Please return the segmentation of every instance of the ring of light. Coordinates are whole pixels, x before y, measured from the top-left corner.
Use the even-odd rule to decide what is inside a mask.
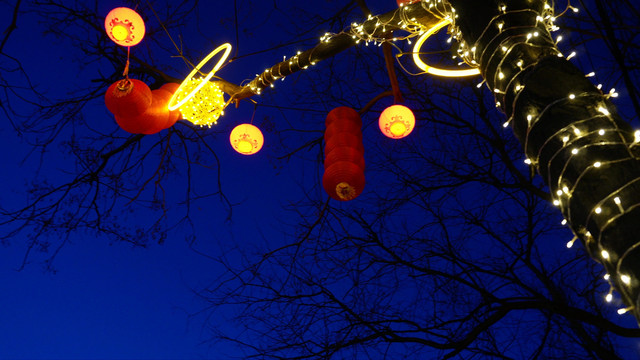
[[[171,111],[176,110],[194,96],[197,92],[201,90],[208,81],[214,76],[216,71],[222,66],[228,57],[231,51],[231,44],[227,43],[221,45],[215,49],[200,62],[183,81],[179,87],[172,96],[168,104],[168,109]],[[225,52],[217,63],[197,87],[193,90],[182,100],[176,103],[176,99],[178,95],[185,86],[191,79],[201,68],[205,64],[214,56],[224,48]]]
[[[476,68],[461,70],[447,70],[434,67],[428,65],[421,60],[419,55],[421,46],[431,36],[441,29],[441,28],[450,24],[450,20],[442,20],[424,33],[419,38],[414,46],[413,53],[413,59],[417,67],[427,73],[438,76],[451,77],[458,77],[471,76],[480,74],[480,70]]]

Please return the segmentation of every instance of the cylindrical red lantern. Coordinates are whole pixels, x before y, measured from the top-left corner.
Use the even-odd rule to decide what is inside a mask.
[[[362,193],[365,185],[365,177],[361,168],[357,165],[348,161],[338,161],[327,168],[324,173],[323,178],[323,187],[330,197],[336,200],[343,201],[353,200]]]
[[[329,112],[325,121],[326,127],[324,136],[325,142],[325,154],[323,184],[325,190],[334,200],[347,201],[356,198],[363,190],[365,181],[364,174],[365,165],[364,158],[364,149],[362,141],[362,121],[357,111],[348,107],[338,107]]]
[[[355,134],[341,132],[334,135],[326,142],[325,147],[325,154],[329,154],[333,149],[337,147],[342,146],[352,147],[356,149],[362,154],[364,153],[364,147],[362,143],[362,138]]]
[[[363,172],[365,169],[365,161],[362,152],[355,148],[346,146],[342,146],[340,147],[335,147],[332,151],[327,153],[325,157],[324,166],[325,170],[332,165],[337,162],[342,161],[348,161],[358,165]]]
[[[123,46],[133,46],[137,44],[143,39],[145,32],[145,25],[143,20],[137,12],[129,8],[123,7],[118,7],[109,12],[105,19],[105,29],[109,38],[117,44]]]
[[[326,128],[324,135],[325,141],[329,141],[335,134],[342,133],[347,133],[355,135],[362,139],[361,125],[354,122],[349,121],[345,121],[341,122],[336,121]]]
[[[415,117],[410,109],[401,105],[392,105],[384,110],[381,114],[379,120],[379,128],[384,135],[390,138],[396,139],[403,138],[410,134],[413,130],[415,125]]]
[[[254,125],[245,123],[237,126],[233,129],[230,135],[230,142],[234,150],[243,155],[251,155],[257,153],[262,147],[264,143],[264,138],[262,132]]]
[[[362,125],[362,122],[360,116],[357,111],[349,107],[344,106],[333,109],[329,113],[325,121],[325,125],[328,129],[332,124],[336,123],[351,122],[357,124],[360,129]]]
[[[152,96],[150,88],[142,81],[134,79],[122,79],[112,84],[107,90],[105,96],[105,103],[110,112],[117,116],[126,117],[134,117],[143,113],[148,109],[152,101]]]

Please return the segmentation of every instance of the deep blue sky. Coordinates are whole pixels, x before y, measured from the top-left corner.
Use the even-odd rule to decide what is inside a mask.
[[[176,230],[163,246],[154,244],[145,249],[81,234],[72,236],[54,262],[57,273],[46,272],[38,261],[45,258],[35,251],[27,267],[19,271],[26,249],[24,236],[9,239],[0,254],[0,359],[30,358],[150,358],[222,358],[225,350],[206,342],[211,333],[203,326],[204,316],[189,317],[207,306],[194,293],[194,289],[201,289],[215,279],[220,270],[211,260],[194,252]],[[279,214],[283,200],[301,195],[301,188],[291,181],[295,167],[275,168],[270,160],[275,155],[273,134],[265,133],[267,144],[259,154],[251,158],[232,152],[226,140],[211,145],[221,156],[224,190],[235,205],[232,222],[226,222],[226,209],[218,201],[194,209],[198,240],[193,246],[199,251],[212,256],[220,255],[224,250],[235,246],[248,248],[279,237]],[[60,88],[71,89],[84,86],[83,82],[95,76],[97,71],[113,71],[91,64],[81,67],[72,61],[79,54],[64,40],[42,34],[43,28],[34,14],[20,13],[17,29],[6,46],[5,52],[19,58],[39,90],[49,95],[65,97]],[[2,198],[4,208],[9,208],[25,200],[24,188],[36,177],[37,155],[23,162],[30,148],[27,140],[18,138],[1,115],[4,124],[0,131],[3,170],[0,179],[6,191]],[[231,41],[235,51],[232,8],[228,4],[214,9],[203,6],[202,18],[186,27],[184,44],[203,56],[217,46]],[[238,62],[220,72],[221,76],[235,76],[237,82],[280,60],[282,53],[272,53]],[[101,99],[89,103],[85,114],[99,125],[114,126]],[[255,34],[250,39],[244,36],[241,54],[259,50],[279,41],[277,31],[271,31],[268,42]],[[230,109],[221,121],[249,121],[253,108],[244,103],[240,109]],[[8,23],[13,5],[13,1],[0,3],[0,24]],[[125,5],[118,1],[100,1],[103,18],[111,8]],[[143,1],[138,11],[149,18],[151,27],[157,28],[157,22]],[[58,157],[59,163],[45,166],[45,171],[64,169],[69,158]],[[215,176],[203,171],[193,175],[203,182],[215,182]],[[181,61],[166,57],[165,64],[182,70]],[[163,32],[158,34],[169,48],[171,43]],[[252,8],[249,15],[254,16],[264,10]],[[189,73],[176,71],[172,75],[183,76]],[[268,116],[266,109],[256,116]],[[220,322],[219,327],[229,327],[228,323]],[[23,3],[22,10],[33,10]],[[143,51],[142,46],[131,51]]]
[[[296,183],[302,178],[316,184],[320,168],[303,167],[298,159],[283,163],[274,160],[280,150],[275,133],[266,131],[266,145],[258,155],[251,157],[240,156],[231,150],[225,136],[210,144],[217,152],[221,160],[223,190],[234,204],[232,221],[224,221],[228,214],[223,204],[214,201],[194,207],[192,216],[196,225],[197,239],[192,249],[176,229],[162,246],[154,244],[145,249],[82,234],[73,235],[55,260],[56,273],[44,271],[39,261],[44,257],[36,252],[28,265],[19,272],[26,249],[24,236],[10,240],[0,250],[0,336],[0,359],[30,358],[78,358],[123,359],[202,358],[223,359],[227,353],[242,356],[233,349],[207,342],[211,333],[203,325],[206,317],[199,312],[208,305],[194,294],[194,290],[204,288],[216,279],[221,270],[217,264],[201,254],[216,257],[236,247],[246,249],[281,242],[288,213],[281,209],[291,201],[303,198],[306,191],[322,191],[316,187]],[[15,33],[7,44],[4,52],[19,58],[39,90],[49,95],[77,87],[100,71],[111,72],[111,68],[101,69],[104,64],[87,64],[81,67],[72,61],[79,55],[65,40],[42,35],[43,28],[33,13],[22,13]],[[27,139],[19,138],[0,114],[4,123],[0,130],[0,150],[3,167],[0,176],[5,191],[0,198],[5,208],[21,203],[27,198],[23,189],[40,174],[35,172],[38,156],[33,156],[22,162],[30,149]],[[271,13],[273,1],[261,1],[247,9],[240,0],[240,55],[266,49],[280,42],[290,42],[296,35],[279,25],[288,21],[285,11]],[[194,53],[203,56],[223,42],[231,42],[236,52],[232,0],[221,5],[201,4],[200,18],[187,23],[182,43]],[[238,84],[299,49],[295,46],[237,60],[219,72],[220,76]],[[84,114],[99,127],[114,125],[100,98],[89,104]],[[253,108],[244,102],[239,109],[229,108],[219,125],[224,129],[234,122],[249,121]],[[257,122],[268,117],[277,122],[298,121],[299,113],[295,111],[280,112],[260,107],[256,115]],[[367,0],[374,14],[395,8],[395,0]],[[163,61],[176,77],[187,74],[180,60],[168,57]],[[337,10],[344,1],[316,1],[322,9],[309,9],[310,14]],[[0,2],[0,25],[8,21],[13,1]],[[201,183],[215,182],[215,176],[202,169],[192,175]],[[105,16],[111,8],[125,5],[117,1],[99,1],[101,16]],[[43,171],[58,171],[67,167],[66,159],[60,155],[57,163],[48,163]],[[156,21],[144,0],[139,7],[153,28],[157,28]],[[281,93],[276,96],[278,106],[294,106]],[[164,33],[155,33],[168,49],[172,46]],[[270,14],[267,24],[252,23],[264,14]],[[293,80],[278,84],[278,88],[296,88]],[[222,320],[215,325],[226,328],[231,324]],[[135,221],[140,214],[132,214],[129,221]],[[142,46],[131,51],[143,51]]]

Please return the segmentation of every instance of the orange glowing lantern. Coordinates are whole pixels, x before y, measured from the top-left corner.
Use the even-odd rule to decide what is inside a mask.
[[[389,138],[398,139],[406,137],[413,131],[415,124],[415,117],[410,109],[401,105],[392,105],[384,110],[381,114],[379,120],[379,127],[383,134]]]
[[[230,142],[234,150],[243,155],[251,155],[257,153],[262,148],[264,141],[263,133],[255,126],[251,124],[240,124],[233,129],[230,135]]]
[[[325,190],[331,198],[341,201],[346,201],[353,200],[362,193],[365,185],[365,178],[363,170],[355,163],[348,161],[338,161],[331,165],[325,170],[322,181]]]
[[[123,7],[118,7],[109,12],[105,19],[105,27],[107,34],[112,41],[119,45],[128,47],[136,45],[143,39],[145,32],[145,25],[143,20],[137,12],[129,8]]]
[[[151,91],[145,83],[139,80],[133,79],[123,79],[112,84],[107,90],[105,96],[105,103],[110,112],[117,116],[126,116],[130,117],[139,115],[145,112],[151,104],[152,100],[152,96]]]
[[[115,115],[115,120],[122,129],[128,132],[136,134],[154,134],[164,129],[171,127],[179,118],[180,114],[178,110],[172,111],[168,110],[168,104],[170,99],[178,84],[165,84],[159,89],[151,91],[145,83],[141,81],[133,79],[124,79],[111,85],[107,91],[104,99],[108,109]]]

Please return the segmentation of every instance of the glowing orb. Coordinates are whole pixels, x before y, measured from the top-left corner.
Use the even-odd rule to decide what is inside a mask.
[[[389,138],[398,139],[406,137],[412,132],[415,125],[415,117],[410,109],[401,105],[392,105],[384,110],[381,114],[379,120],[379,127],[382,133]]]
[[[191,78],[188,82],[181,85],[172,96],[172,100],[178,101],[180,105],[178,108],[182,114],[182,118],[191,122],[196,125],[205,126],[210,126],[216,123],[219,117],[224,114],[225,103],[223,93],[215,83],[198,79]],[[192,94],[195,88],[201,89]]]
[[[143,38],[145,34],[145,25],[143,20],[137,12],[129,8],[123,7],[115,8],[109,12],[105,19],[105,29],[109,38],[117,44],[123,46],[133,46],[139,43]]]
[[[257,153],[262,147],[264,143],[264,138],[262,132],[255,126],[251,124],[240,124],[233,129],[230,135],[230,142],[234,150],[243,155],[251,155]]]

